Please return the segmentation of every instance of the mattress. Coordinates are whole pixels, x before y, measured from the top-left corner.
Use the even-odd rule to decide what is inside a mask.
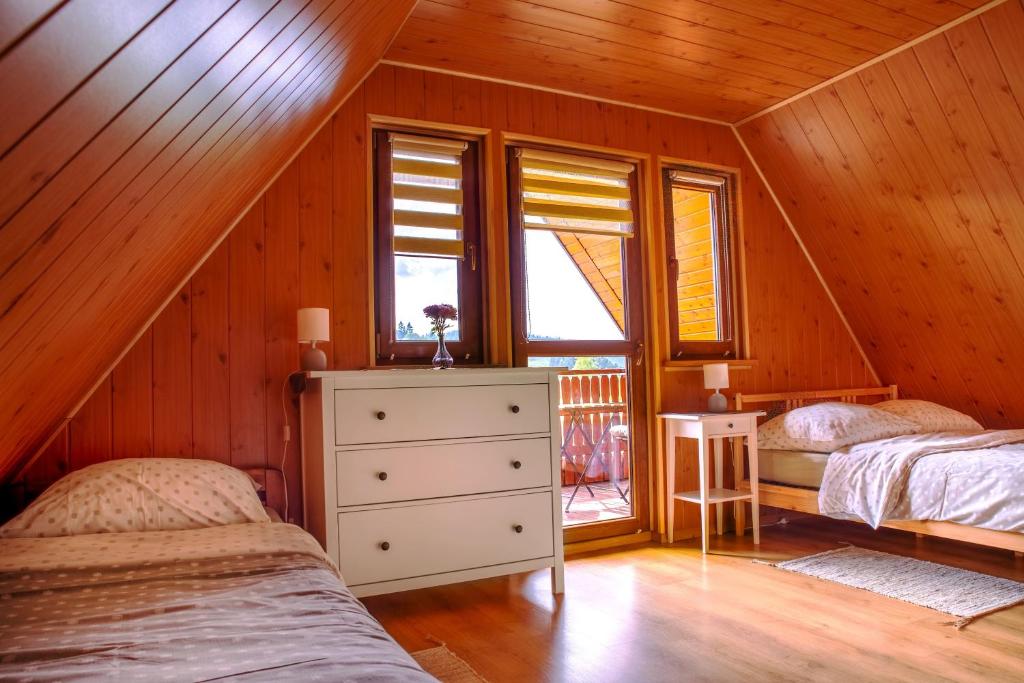
[[[809,488],[819,489],[830,453],[764,449],[758,450],[759,481]]]
[[[249,523],[189,530],[92,534],[53,538],[0,539],[0,680],[53,681],[183,681],[242,678],[246,681],[308,680],[398,682],[434,681],[387,633],[346,588],[333,564],[310,535],[289,523]]]

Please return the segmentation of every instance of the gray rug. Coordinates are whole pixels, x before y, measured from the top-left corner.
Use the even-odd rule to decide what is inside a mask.
[[[804,557],[771,564],[779,568],[862,589],[959,617],[953,624],[959,629],[980,617],[1024,602],[1024,583],[921,560],[856,547],[849,546]]]

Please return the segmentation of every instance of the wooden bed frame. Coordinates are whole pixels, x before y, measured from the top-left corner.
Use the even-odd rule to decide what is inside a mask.
[[[756,408],[767,411],[766,420],[793,409],[812,403],[823,401],[838,401],[850,403],[864,402],[869,403],[898,398],[897,385],[881,387],[757,394],[735,394],[735,406],[737,410]],[[926,535],[1014,551],[1017,556],[1024,554],[1024,534],[991,530],[943,521],[888,521],[881,525],[885,527],[913,532],[919,537]],[[761,483],[759,487],[760,504],[769,506],[813,514],[821,514],[818,507],[817,490],[793,486]],[[737,489],[750,491],[750,480],[743,479],[737,483]],[[739,513],[737,517],[738,528],[742,528],[744,514]]]

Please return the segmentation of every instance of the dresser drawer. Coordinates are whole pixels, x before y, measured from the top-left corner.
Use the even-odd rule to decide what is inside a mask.
[[[706,436],[728,436],[745,435],[756,430],[756,417],[740,416],[738,417],[728,417],[716,418],[714,421],[705,423],[704,429]]]
[[[482,441],[443,445],[392,447],[337,452],[337,485],[338,505],[345,506],[434,498],[550,486],[552,472],[550,438],[534,438],[496,441]]]
[[[426,387],[383,389],[348,389],[335,391],[335,432],[337,445],[365,444],[549,432],[548,384],[516,384],[511,385]]]
[[[551,493],[544,492],[473,500],[338,513],[339,566],[347,585],[356,585],[428,575],[554,556]]]

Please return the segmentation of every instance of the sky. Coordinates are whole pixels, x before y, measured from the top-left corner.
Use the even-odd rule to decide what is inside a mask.
[[[527,269],[530,329],[530,335],[566,339],[622,339],[622,335],[612,318],[552,232],[538,230],[526,230]],[[421,309],[430,304],[447,302],[457,306],[456,263],[455,259],[396,257],[396,319],[401,322],[411,322],[416,332],[425,333],[430,329]]]

